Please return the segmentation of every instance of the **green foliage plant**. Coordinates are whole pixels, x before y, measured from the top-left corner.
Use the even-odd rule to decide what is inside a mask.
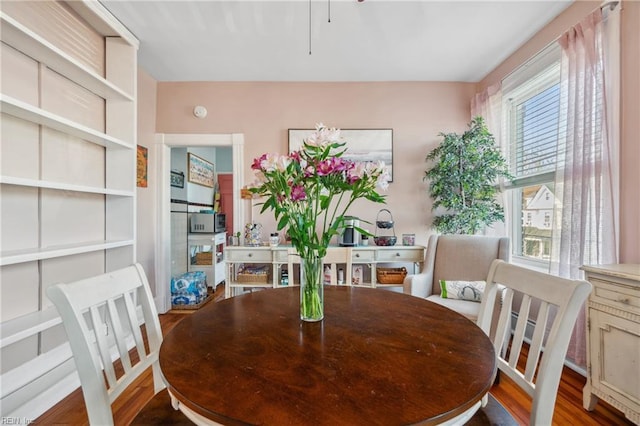
[[[488,130],[482,117],[477,116],[469,124],[469,129],[462,134],[450,133],[439,133],[443,140],[441,144],[427,155],[426,160],[430,166],[425,172],[424,180],[429,182],[429,194],[434,201],[432,211],[439,209],[444,210],[443,214],[433,216],[432,227],[442,234],[475,234],[495,222],[504,220],[504,209],[495,199],[499,192],[498,181],[500,177],[511,178],[506,161],[495,143],[495,138]]]

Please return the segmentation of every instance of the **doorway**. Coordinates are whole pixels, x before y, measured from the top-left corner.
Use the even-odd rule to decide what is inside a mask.
[[[233,167],[232,182],[232,203],[233,211],[232,222],[235,228],[244,221],[244,209],[240,197],[240,190],[243,186],[244,168],[244,134],[157,134],[156,139],[158,158],[156,176],[158,184],[158,230],[155,245],[156,307],[161,314],[170,310],[171,306],[170,290],[171,268],[171,199],[170,188],[171,148],[178,147],[196,147],[211,146],[216,147],[231,146]],[[228,227],[226,232],[231,233],[239,231]]]
[[[233,216],[234,211],[233,198],[233,174],[225,173],[224,174],[220,173],[218,176],[218,181],[221,200],[221,212],[224,213],[226,218],[227,234],[229,236],[233,235],[235,232]]]

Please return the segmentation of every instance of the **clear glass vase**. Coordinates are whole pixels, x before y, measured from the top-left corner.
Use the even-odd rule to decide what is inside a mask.
[[[321,321],[324,316],[323,270],[323,258],[314,255],[307,257],[302,257],[300,265],[300,274],[301,278],[300,283],[300,320],[312,322]]]

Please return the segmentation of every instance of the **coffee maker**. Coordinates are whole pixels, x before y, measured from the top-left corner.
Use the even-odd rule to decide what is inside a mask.
[[[355,229],[360,226],[358,217],[348,216],[344,217],[342,233],[339,235],[338,242],[340,246],[358,246],[360,243],[360,233]]]

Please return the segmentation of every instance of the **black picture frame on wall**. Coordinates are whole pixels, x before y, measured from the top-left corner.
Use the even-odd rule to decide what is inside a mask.
[[[393,129],[389,128],[384,128],[380,129],[341,129],[341,136],[346,143],[347,150],[343,158],[358,162],[376,162],[382,160],[389,169],[389,182],[393,182]],[[308,138],[315,130],[313,129],[288,129],[289,153],[301,149],[304,140]]]
[[[173,171],[172,169],[170,178],[171,186],[174,187],[180,188],[184,188],[184,178],[185,176],[183,172],[177,171]]]

